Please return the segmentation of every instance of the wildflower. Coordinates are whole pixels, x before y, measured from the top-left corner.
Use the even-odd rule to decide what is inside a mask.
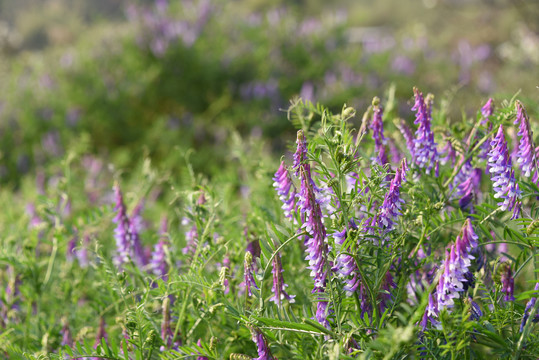
[[[197,227],[196,225],[192,225],[190,229],[185,233],[186,245],[182,250],[183,255],[191,254],[195,254],[197,246],[198,246],[198,232]]]
[[[381,165],[384,165],[388,163],[388,160],[385,147],[386,139],[383,133],[383,122],[382,118],[383,114],[383,110],[380,104],[380,99],[377,97],[375,97],[372,102],[373,110],[373,116],[372,121],[370,126],[373,131],[372,135],[375,143],[376,162]]]
[[[177,350],[181,343],[179,340],[174,338],[174,333],[171,326],[170,319],[170,299],[167,295],[163,300],[162,311],[163,318],[161,326],[161,338],[164,345],[161,346],[160,350],[163,351],[166,349],[173,349]]]
[[[246,287],[248,296],[252,296],[251,286],[253,286],[257,289],[258,289],[253,274],[253,257],[251,252],[250,251],[246,251],[245,255],[244,264],[244,282],[239,286],[244,286]]]
[[[131,232],[130,222],[128,217],[126,208],[124,204],[122,194],[118,184],[116,183],[114,187],[116,203],[115,210],[117,212],[115,217],[113,220],[117,225],[115,231],[116,246],[117,252],[115,259],[116,266],[120,266],[127,262],[131,259],[133,250],[132,248],[133,244],[133,238]]]
[[[406,172],[408,169],[406,159],[402,159],[400,167],[396,171],[395,175],[390,184],[389,190],[386,194],[377,219],[378,225],[383,228],[387,232],[391,231],[394,227],[396,221],[399,215],[400,217],[401,204],[405,201],[400,196],[400,189],[402,181],[406,181]]]
[[[285,299],[289,300],[290,304],[294,302],[294,295],[289,295],[285,289],[288,285],[284,281],[282,273],[285,271],[282,267],[280,253],[276,253],[272,261],[273,286],[272,288],[273,296],[269,300],[274,302],[278,307],[282,307],[282,300]]]
[[[490,98],[488,100],[481,109],[481,112],[483,120],[481,121],[481,125],[483,125],[487,124],[490,131],[491,128],[492,130],[492,124],[489,118],[493,115],[494,111],[494,107],[493,100],[494,99]]]
[[[441,151],[442,153],[447,154],[442,158],[440,158],[440,163],[443,165],[450,163],[453,167],[455,166],[456,158],[456,152],[451,142],[452,141],[448,139],[445,146],[444,147]]]
[[[72,336],[67,319],[65,316],[62,320],[63,326],[60,332],[61,336],[62,334],[62,339],[60,345],[63,346],[69,346],[69,347],[73,346],[73,340]]]
[[[341,245],[341,253],[336,257],[334,266],[332,270],[336,271],[340,277],[344,279],[345,284],[344,289],[349,296],[357,290],[361,282],[359,271],[355,260],[353,256],[344,253],[344,251],[348,251],[348,248],[343,249],[342,247],[350,231],[354,231],[358,229],[358,227],[352,219],[349,225],[349,230],[345,229],[343,231],[334,233],[333,235],[336,244]]]
[[[537,298],[536,296],[532,296],[528,302],[527,303],[524,312],[523,317],[520,328],[520,332],[522,332],[530,315],[530,310],[536,306]],[[537,311],[534,317],[533,322],[539,322],[539,311]],[[539,282],[535,284],[535,289],[534,287],[535,292],[539,292]]]
[[[519,124],[519,130],[517,134],[520,138],[520,141],[518,147],[517,162],[520,163],[520,167],[524,176],[529,177],[533,174],[533,182],[537,184],[539,177],[538,167],[534,144],[533,141],[533,133],[531,129],[528,117],[524,108],[518,100],[516,103],[517,112],[517,116],[514,124]]]
[[[276,189],[280,199],[283,203],[282,209],[284,210],[285,217],[293,219],[293,211],[295,210],[295,206],[296,190],[290,178],[288,171],[285,166],[283,161],[275,174],[273,178],[274,182],[273,185]]]
[[[438,305],[436,296],[433,297],[433,294],[429,294],[428,304],[422,319],[421,323],[422,331],[425,331],[429,322],[436,328],[440,327],[440,322],[436,319],[439,314]]]
[[[517,218],[520,212],[521,205],[520,200],[520,191],[515,179],[511,161],[509,156],[506,142],[503,131],[503,126],[500,125],[497,135],[491,143],[491,150],[489,153],[489,159],[491,178],[493,182],[493,186],[495,191],[495,198],[503,199],[503,201],[498,203],[502,210],[513,211],[512,219]]]
[[[382,283],[381,290],[383,291],[379,295],[379,301],[380,299],[379,307],[380,313],[383,313],[388,306],[389,303],[393,297],[392,294],[392,290],[395,289],[397,285],[394,281],[390,271],[387,271]]]
[[[426,173],[429,174],[433,167],[438,168],[438,153],[436,147],[437,145],[434,141],[434,134],[431,129],[432,115],[431,117],[433,97],[430,94],[425,101],[423,95],[417,88],[414,87],[415,103],[411,110],[416,111],[416,120],[413,122],[418,125],[414,142],[414,149],[413,162],[420,168],[426,168]]]
[[[470,306],[470,319],[473,321],[478,321],[483,314],[478,304],[470,297],[467,300]]]
[[[503,267],[501,277],[502,288],[502,292],[505,294],[504,299],[506,301],[514,301],[515,299],[513,295],[514,289],[514,279],[512,273],[511,267],[510,265],[506,263]]]
[[[412,131],[405,121],[405,120],[401,119],[399,124],[398,127],[404,138],[408,149],[412,157],[413,158],[414,158],[415,150],[415,139],[414,135]]]
[[[473,204],[475,201],[476,194],[479,192],[479,186],[480,184],[482,171],[479,169],[473,169],[469,177],[463,182],[458,185],[457,191],[457,195],[460,196],[459,202],[459,206],[463,211],[467,211],[473,214]]]
[[[257,347],[258,357],[253,359],[254,360],[273,360],[274,358],[272,354],[270,349],[267,344],[264,336],[259,330],[252,327],[251,330],[252,339],[254,343],[255,343]]]
[[[195,360],[210,360],[205,356],[197,356],[197,359]],[[197,346],[200,347],[202,347],[201,341],[200,337],[197,342]]]
[[[161,277],[165,281],[169,280],[167,275],[168,271],[168,265],[166,259],[166,253],[169,243],[167,233],[167,220],[165,216],[161,221],[160,238],[159,242],[155,245],[154,250],[151,257],[150,263],[150,267],[152,271],[156,276]]]
[[[140,238],[140,233],[143,228],[143,221],[141,213],[143,209],[143,202],[140,202],[133,211],[131,218],[129,222],[129,230],[132,236],[133,247],[134,255],[134,259],[138,266],[144,266],[147,264],[147,260],[144,251]]]
[[[307,255],[305,259],[309,261],[309,268],[314,279],[314,288],[312,292],[320,294],[324,292],[327,279],[327,256],[329,249],[326,243],[326,230],[322,220],[323,216],[315,194],[315,186],[310,174],[310,166],[306,161],[306,143],[302,130],[298,131],[297,142],[298,146],[295,157],[295,164],[297,164],[296,173],[300,175],[301,185],[299,196],[299,204],[304,222],[303,227],[307,233],[305,243]],[[319,322],[329,328],[329,323],[327,320],[327,301],[319,299],[316,316]]]
[[[471,250],[478,246],[477,241],[478,238],[473,229],[469,217],[465,222],[462,229],[455,242],[451,247],[450,252],[446,254],[443,271],[438,283],[436,292],[438,309],[439,311],[443,308],[452,308],[454,304],[454,299],[459,297],[459,293],[464,292],[473,278],[468,274],[471,261],[474,257],[470,254]]]

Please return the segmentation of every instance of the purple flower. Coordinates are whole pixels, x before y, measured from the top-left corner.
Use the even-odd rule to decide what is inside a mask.
[[[517,135],[521,138],[518,147],[517,162],[520,163],[520,167],[524,176],[529,177],[533,175],[533,181],[536,185],[538,182],[539,176],[537,160],[533,140],[533,133],[530,127],[529,119],[525,110],[521,103],[516,101],[517,116],[514,124],[519,124],[519,130]]]
[[[177,350],[181,343],[180,339],[174,339],[174,332],[171,325],[170,320],[170,299],[167,295],[163,301],[162,310],[162,314],[163,318],[161,326],[161,338],[164,345],[160,349],[162,352],[166,349],[173,349]]]
[[[457,191],[457,195],[460,197],[459,202],[459,206],[461,210],[466,211],[473,214],[473,204],[475,201],[476,195],[479,191],[479,187],[482,173],[481,169],[474,169],[468,178],[458,186]]]
[[[361,277],[354,257],[343,252],[349,251],[349,248],[342,248],[350,231],[356,231],[358,228],[354,221],[350,220],[349,229],[344,229],[343,231],[334,233],[333,235],[336,244],[341,245],[341,249],[335,260],[335,264],[332,270],[336,271],[340,277],[344,279],[344,289],[349,296],[357,290],[361,283]]]
[[[290,178],[290,176],[284,164],[284,161],[282,161],[280,166],[273,178],[274,182],[273,185],[276,189],[280,199],[283,203],[282,209],[284,210],[285,217],[293,219],[293,213],[295,210],[296,205],[295,202],[296,194],[296,190]]]
[[[514,279],[512,273],[511,267],[508,263],[504,264],[501,276],[502,290],[503,293],[505,294],[504,299],[506,301],[514,301],[515,299],[513,295],[514,291]]]
[[[73,346],[73,340],[72,336],[67,319],[65,317],[63,320],[63,326],[60,332],[62,339],[60,345],[63,346],[69,346],[69,347]]]
[[[192,225],[192,226],[189,231],[185,232],[186,245],[182,250],[183,255],[191,254],[195,254],[197,246],[198,246],[198,231],[196,225]]]
[[[129,230],[132,236],[134,256],[134,259],[138,266],[142,267],[146,265],[147,261],[142,244],[140,238],[139,234],[143,228],[143,219],[141,213],[143,209],[143,203],[142,201],[134,208],[129,224]]]
[[[375,148],[374,148],[376,155],[375,162],[381,165],[384,165],[388,163],[388,160],[385,147],[386,139],[383,133],[383,110],[380,104],[380,99],[377,97],[375,97],[372,102],[373,110],[373,117],[371,122],[370,127],[373,131],[372,137],[373,137],[375,144]]]
[[[483,314],[478,304],[470,297],[469,296],[468,300],[470,307],[470,319],[473,321],[478,321]]]
[[[251,328],[252,339],[254,343],[255,343],[257,347],[258,357],[253,359],[254,360],[273,360],[274,358],[266,342],[266,340],[264,336],[260,331],[261,330],[255,329],[255,327]]]
[[[527,303],[524,312],[523,317],[520,328],[520,332],[522,332],[527,321],[530,315],[530,313],[531,309],[535,307],[537,301],[537,297],[533,295]],[[533,322],[538,322],[539,320],[539,312],[536,312],[535,316],[534,317]],[[537,282],[534,289],[536,293],[539,292],[539,282]]]
[[[282,307],[282,300],[286,299],[293,304],[295,295],[289,295],[285,290],[288,285],[284,281],[283,275],[284,269],[282,268],[281,259],[280,253],[276,253],[272,261],[272,266],[273,282],[272,291],[274,295],[268,301],[273,301],[278,307]]]
[[[383,280],[381,288],[382,292],[380,293],[378,297],[380,301],[379,308],[380,314],[383,314],[392,298],[393,298],[392,294],[392,290],[396,288],[396,285],[390,272],[388,270]]]
[[[126,208],[124,204],[122,194],[118,184],[116,183],[114,187],[116,203],[115,209],[116,215],[113,220],[117,225],[115,231],[116,246],[117,252],[115,259],[115,265],[120,266],[127,262],[132,258],[133,252],[133,238],[131,232],[130,222],[128,217]]]
[[[251,252],[250,251],[246,251],[245,255],[244,264],[244,282],[241,283],[240,286],[245,286],[247,291],[248,296],[252,296],[251,286],[253,286],[257,289],[258,289],[253,274],[253,257]]]
[[[104,318],[102,317],[101,316],[98,330],[96,334],[96,338],[94,344],[94,349],[98,349],[97,348],[101,343],[104,338],[104,342],[108,342],[108,335],[105,328],[106,324]],[[94,357],[91,359],[96,360],[100,360],[101,358]]]
[[[456,158],[456,152],[452,145],[451,141],[447,140],[445,145],[441,152],[445,154],[447,154],[442,158],[440,158],[440,163],[443,165],[450,163],[453,168],[455,166]]]
[[[197,356],[197,359],[195,360],[210,360],[205,356]],[[202,347],[201,341],[200,337],[197,342],[197,346],[200,347]]]
[[[498,203],[502,210],[507,211],[513,211],[513,215],[510,219],[514,219],[519,216],[521,207],[520,196],[520,191],[515,179],[511,160],[508,151],[502,125],[500,125],[497,135],[491,143],[491,150],[489,153],[489,160],[491,178],[495,192],[494,198],[504,199]]]
[[[395,175],[390,184],[389,190],[386,194],[378,215],[377,220],[379,226],[384,229],[385,232],[389,232],[394,228],[396,220],[400,216],[401,204],[405,201],[400,196],[400,189],[402,181],[406,181],[406,172],[408,169],[406,159],[403,159],[400,166],[396,171]]]
[[[301,181],[301,185],[298,204],[301,210],[303,223],[302,227],[307,233],[305,243],[307,255],[305,259],[309,261],[309,268],[314,281],[314,288],[312,292],[320,294],[324,293],[327,279],[327,255],[329,250],[326,240],[326,230],[322,221],[323,217],[319,203],[316,198],[314,182],[311,177],[310,166],[307,161],[306,150],[306,141],[303,132],[300,130],[297,137],[298,148],[294,157],[294,163],[296,172],[300,177]],[[327,320],[327,301],[320,299],[317,305],[317,318],[322,325],[329,327],[329,323]]]
[[[415,103],[411,110],[416,111],[416,119],[414,122],[418,127],[414,144],[414,151],[413,162],[420,168],[426,168],[426,173],[429,174],[433,167],[438,168],[438,158],[437,145],[434,141],[434,134],[431,129],[432,114],[431,116],[433,97],[428,95],[426,100],[424,100],[423,95],[417,88],[414,87]]]
[[[436,296],[433,297],[433,294],[429,294],[429,298],[427,307],[424,314],[421,323],[422,331],[426,331],[427,327],[429,320],[436,329],[440,326],[440,322],[436,319],[439,314],[438,305]]]
[[[154,250],[151,257],[150,263],[150,267],[152,271],[156,276],[161,277],[164,281],[168,281],[168,265],[166,259],[166,253],[169,246],[169,242],[167,232],[167,218],[165,217],[161,221],[160,238],[159,242],[155,245]]]
[[[483,120],[481,121],[481,125],[483,125],[487,124],[489,130],[492,129],[492,124],[490,118],[493,115],[494,111],[494,107],[493,100],[494,99],[490,98],[489,99],[481,109],[481,112]]]
[[[440,311],[444,308],[452,308],[454,304],[454,299],[459,297],[460,293],[465,291],[471,278],[468,273],[471,262],[474,257],[470,254],[471,250],[478,246],[477,240],[478,238],[473,229],[469,217],[465,222],[462,229],[455,242],[451,247],[450,252],[446,256],[443,267],[443,272],[439,280],[436,293],[438,310]]]
[[[401,119],[400,123],[398,126],[400,131],[405,139],[406,145],[413,159],[415,152],[415,139],[414,135],[412,131],[405,121],[405,120]]]

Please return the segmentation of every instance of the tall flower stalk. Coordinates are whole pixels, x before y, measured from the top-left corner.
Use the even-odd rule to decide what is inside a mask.
[[[491,150],[489,153],[489,161],[491,177],[495,193],[494,197],[503,201],[497,203],[503,211],[513,211],[512,220],[519,216],[521,208],[520,195],[521,193],[518,185],[516,182],[513,169],[506,142],[502,125],[501,124],[497,133],[491,144]]]
[[[372,102],[373,110],[373,114],[372,121],[370,126],[373,131],[372,136],[374,140],[375,144],[374,149],[376,155],[375,160],[380,165],[384,165],[388,163],[388,159],[385,146],[386,142],[386,138],[384,137],[383,122],[383,110],[380,104],[380,99],[377,97],[375,97]]]
[[[283,203],[282,208],[284,211],[285,217],[293,219],[294,213],[293,215],[296,205],[296,190],[293,184],[288,171],[285,166],[283,160],[280,166],[273,178],[274,182],[273,185],[276,189],[280,199]]]
[[[416,88],[414,87],[415,103],[411,110],[416,111],[416,118],[414,122],[418,127],[414,144],[413,163],[419,168],[426,168],[426,173],[429,174],[434,166],[436,174],[438,170],[438,164],[439,156],[437,150],[437,145],[434,141],[434,134],[431,128],[432,116],[432,110],[433,96],[429,94],[425,100],[423,94]]]
[[[300,208],[304,222],[302,228],[307,232],[305,243],[307,255],[305,259],[309,261],[309,268],[314,281],[314,287],[312,292],[320,295],[317,305],[316,318],[323,326],[329,328],[327,300],[322,297],[326,286],[328,272],[327,255],[329,250],[326,241],[326,230],[322,221],[323,217],[319,203],[316,197],[314,181],[311,176],[311,169],[307,157],[306,141],[303,132],[300,130],[297,135],[297,150],[294,156],[294,168],[301,181],[301,185],[298,204]]]
[[[528,177],[532,176],[533,183],[538,184],[539,176],[537,157],[533,140],[533,133],[530,126],[529,119],[525,110],[520,101],[516,101],[516,105],[517,115],[514,124],[519,126],[519,130],[517,134],[520,138],[518,148],[517,161],[520,165],[523,176]]]

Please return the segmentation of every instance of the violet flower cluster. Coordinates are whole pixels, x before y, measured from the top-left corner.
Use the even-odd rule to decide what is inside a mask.
[[[163,217],[161,224],[160,235],[160,239],[155,246],[151,256],[150,265],[151,271],[157,276],[165,281],[169,280],[168,279],[168,267],[166,256],[167,258],[166,252],[170,245],[169,243],[167,227],[167,218]]]
[[[246,251],[244,261],[244,281],[239,285],[245,287],[247,292],[248,296],[252,296],[252,293],[251,286],[253,286],[257,289],[258,289],[253,274],[253,256],[251,252],[250,251]]]
[[[532,296],[530,299],[527,303],[525,308],[523,318],[520,327],[520,332],[522,332],[530,316],[530,311],[536,306],[537,298],[539,295],[539,282],[537,282],[534,289],[537,294],[535,295],[537,296]],[[539,322],[539,312],[538,310],[535,314],[534,319],[533,317],[532,322]]]
[[[517,161],[520,165],[523,174],[526,178],[532,176],[533,183],[538,184],[539,176],[537,158],[537,156],[533,140],[533,133],[530,127],[529,119],[524,108],[518,100],[516,103],[517,115],[514,124],[519,124],[519,130],[517,134],[520,138],[518,148]]]
[[[253,327],[251,330],[252,339],[257,347],[258,358],[253,358],[253,360],[273,360],[274,358],[263,334],[257,329]]]
[[[332,270],[337,272],[337,274],[344,280],[344,289],[348,296],[355,292],[361,284],[361,277],[354,257],[344,252],[350,251],[350,247],[342,248],[342,247],[351,231],[357,231],[358,227],[352,219],[350,222],[348,232],[346,228],[340,232],[333,233],[335,243],[341,246],[340,254],[336,257],[334,266]]]
[[[514,280],[511,267],[510,265],[506,263],[503,267],[501,277],[502,288],[502,292],[506,295],[504,295],[504,300],[507,301],[513,301],[515,300],[514,295]]]
[[[296,190],[293,184],[288,171],[285,166],[283,160],[280,166],[273,178],[274,182],[273,185],[276,189],[280,199],[283,203],[282,209],[284,210],[285,217],[293,219],[293,214],[295,210],[296,206],[295,199],[296,201]]]
[[[289,295],[285,290],[288,285],[284,281],[283,275],[284,269],[282,268],[281,259],[280,253],[278,251],[273,258],[272,263],[273,286],[272,287],[273,296],[268,300],[275,303],[278,307],[282,307],[282,300],[287,299],[290,303],[294,303],[294,299],[295,295]]]
[[[329,250],[326,240],[326,230],[322,221],[323,217],[315,192],[316,187],[311,176],[310,164],[307,161],[307,155],[306,141],[303,132],[300,130],[297,137],[297,150],[294,156],[294,167],[296,174],[300,176],[301,181],[301,185],[298,204],[304,221],[302,227],[307,233],[305,243],[307,255],[305,259],[309,261],[309,268],[314,281],[314,288],[312,292],[320,294],[324,293],[327,280],[328,271],[327,256]],[[320,297],[317,306],[316,319],[323,325],[329,328],[329,323],[327,319],[328,308],[327,310],[328,301]]]
[[[372,137],[373,137],[375,143],[374,150],[376,155],[375,160],[379,165],[384,165],[388,163],[388,159],[385,146],[386,142],[383,132],[383,110],[380,104],[380,99],[377,97],[375,97],[372,102],[373,110],[373,114],[372,121],[370,127],[373,131]]]
[[[459,297],[461,293],[467,289],[470,283],[470,278],[469,269],[474,258],[471,254],[471,251],[478,246],[477,240],[478,238],[473,229],[470,218],[467,218],[460,233],[457,237],[455,242],[451,247],[450,252],[446,253],[446,257],[443,266],[443,270],[437,286],[436,297],[437,310],[440,311],[444,308],[451,309],[454,305],[454,299]]]
[[[416,120],[413,122],[418,125],[414,146],[413,162],[420,168],[426,168],[426,172],[428,175],[434,166],[436,175],[438,171],[438,162],[439,156],[437,150],[437,145],[434,141],[434,134],[431,128],[432,114],[432,96],[428,94],[427,99],[423,99],[423,94],[416,88],[414,87],[415,103],[411,110],[416,111]]]
[[[400,189],[403,181],[406,181],[406,173],[408,170],[406,159],[403,159],[399,168],[397,168],[394,178],[391,181],[389,190],[385,196],[377,218],[378,226],[386,232],[393,230],[397,219],[401,214],[401,208],[404,201],[400,195]]]
[[[513,211],[512,219],[518,218],[521,208],[520,196],[521,192],[515,178],[514,173],[505,138],[502,124],[500,126],[496,136],[491,143],[491,150],[489,153],[489,160],[491,178],[495,192],[494,198],[503,199],[498,205],[505,211]]]

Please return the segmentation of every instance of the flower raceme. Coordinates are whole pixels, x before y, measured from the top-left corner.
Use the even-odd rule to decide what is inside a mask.
[[[282,300],[287,299],[290,303],[294,303],[294,295],[289,295],[285,290],[288,285],[284,281],[283,275],[284,269],[282,268],[281,259],[280,253],[276,253],[272,260],[272,264],[273,284],[272,291],[274,295],[268,301],[273,301],[278,307],[282,307]]]
[[[294,167],[296,174],[300,176],[301,184],[298,204],[304,221],[302,228],[307,232],[305,243],[307,255],[305,259],[309,261],[309,268],[314,281],[314,287],[312,292],[320,294],[325,292],[328,272],[327,255],[329,250],[326,240],[326,230],[322,220],[323,217],[320,206],[316,196],[317,189],[311,176],[310,166],[307,160],[307,155],[306,142],[303,131],[299,130],[297,138],[297,150],[294,156]],[[317,320],[324,326],[329,327],[329,323],[327,320],[327,301],[319,299],[316,316]]]
[[[296,205],[296,190],[293,184],[288,171],[285,166],[283,160],[280,166],[273,178],[274,182],[273,185],[276,189],[280,199],[283,203],[282,209],[284,210],[285,217],[293,219],[293,213],[295,209]]]
[[[446,256],[443,266],[443,271],[440,276],[436,291],[436,302],[437,310],[440,311],[444,308],[451,309],[454,305],[454,299],[459,297],[461,293],[467,289],[470,283],[469,268],[474,257],[470,254],[478,245],[477,241],[478,237],[474,231],[469,217],[465,222],[460,233],[457,237],[455,243],[451,246],[450,251]],[[435,312],[431,312],[430,317]]]
[[[418,127],[414,144],[413,163],[419,168],[426,168],[426,172],[428,175],[434,166],[436,177],[438,172],[438,162],[439,156],[437,150],[437,145],[434,141],[434,134],[431,128],[433,96],[429,94],[425,100],[423,94],[416,88],[414,87],[415,103],[411,110],[416,111],[416,118],[414,122]]]
[[[380,99],[377,97],[375,97],[372,102],[373,110],[373,116],[372,121],[370,126],[373,131],[372,136],[374,140],[375,144],[374,150],[376,154],[376,162],[380,165],[384,165],[388,163],[388,159],[385,146],[386,142],[383,131],[383,110],[380,104]]]
[[[520,138],[518,149],[518,154],[517,156],[523,176],[528,177],[532,176],[533,183],[537,184],[539,179],[539,174],[538,170],[537,157],[533,140],[533,133],[530,127],[529,119],[527,115],[526,111],[520,102],[516,100],[516,105],[517,115],[514,124],[519,126],[519,130],[517,134]]]
[[[500,126],[496,136],[491,142],[491,149],[488,160],[490,167],[491,178],[495,192],[494,198],[503,199],[498,205],[503,211],[513,211],[512,220],[519,216],[521,207],[520,196],[521,193],[518,185],[516,182],[513,169],[506,142],[502,124]]]

